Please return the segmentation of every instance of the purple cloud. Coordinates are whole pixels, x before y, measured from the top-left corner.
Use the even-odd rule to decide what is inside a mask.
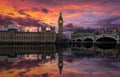
[[[44,13],[48,13],[49,11],[49,10],[45,8],[41,8],[41,11]]]
[[[34,12],[40,11],[44,13],[48,13],[50,11],[47,9],[42,7],[38,8],[35,7],[30,9]]]
[[[39,9],[35,7],[30,9],[34,12],[40,11],[40,9]]]
[[[72,32],[78,29],[79,28],[75,25],[71,23],[70,23],[66,25],[65,24],[63,30],[64,32],[69,31],[67,32]]]
[[[19,14],[26,15],[25,11],[21,9],[18,11]]]
[[[103,25],[101,26],[106,26],[112,24],[112,22],[119,20],[120,20],[120,16],[113,16],[113,17],[105,19],[98,20],[97,23]],[[117,25],[120,25],[120,23],[118,24],[117,22]],[[114,22],[114,24],[115,24],[115,23]]]
[[[43,21],[42,20],[38,20],[28,17],[24,18],[20,17],[12,18],[14,17],[0,15],[0,25],[5,25],[6,23],[13,24],[15,22],[20,25],[24,27],[25,26],[43,26],[43,25]],[[46,24],[44,24],[45,26],[49,26]]]

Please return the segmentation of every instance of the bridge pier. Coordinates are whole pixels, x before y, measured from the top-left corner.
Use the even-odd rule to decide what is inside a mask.
[[[117,37],[117,44],[120,44],[120,38],[118,34]]]

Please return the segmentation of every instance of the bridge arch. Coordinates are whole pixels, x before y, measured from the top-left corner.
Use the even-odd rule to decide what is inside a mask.
[[[111,38],[116,40],[117,42],[117,38],[114,36],[97,36],[95,40],[95,41],[101,38],[105,38],[103,37],[107,38]]]
[[[74,39],[73,38],[72,43],[76,43],[76,40]]]
[[[88,37],[84,37],[83,40],[84,41],[86,39],[90,39],[94,40],[94,37],[90,36],[86,36]]]
[[[85,38],[83,41],[83,46],[86,48],[92,48],[93,46],[93,42],[95,41],[91,38]]]
[[[106,38],[111,39],[117,41],[117,45],[118,43],[119,45],[120,41],[119,42],[120,36],[119,38],[118,34],[114,33],[110,34],[105,33],[107,34],[96,34],[92,33],[94,34],[87,33],[83,33],[80,35],[79,33],[77,37],[71,38],[76,40],[74,41],[77,43],[82,43],[86,40],[84,39],[88,39],[88,38],[93,40],[93,43],[97,43],[95,42],[99,40],[97,39]]]
[[[96,43],[110,43],[117,44],[117,39],[115,37],[109,36],[102,36],[104,37],[100,37],[95,40]]]
[[[82,41],[85,43],[93,43],[94,40],[91,38],[86,38]]]
[[[82,43],[82,39],[78,38],[76,41],[76,43]]]

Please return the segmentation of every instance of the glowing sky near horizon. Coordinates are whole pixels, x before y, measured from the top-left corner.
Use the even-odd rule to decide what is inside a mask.
[[[17,26],[22,28],[34,26],[38,26],[40,24],[46,23],[46,24],[58,27],[57,21],[58,21],[59,12],[62,11],[64,20],[64,26],[71,24],[75,26],[84,27],[91,27],[93,28],[102,27],[97,25],[91,26],[89,25],[96,24],[109,24],[113,22],[117,23],[118,25],[120,22],[120,10],[119,6],[120,4],[120,0],[0,0],[0,24],[1,26],[9,22],[9,23],[13,23],[17,25]]]

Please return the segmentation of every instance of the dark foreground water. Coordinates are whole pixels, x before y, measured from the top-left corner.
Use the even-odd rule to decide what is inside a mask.
[[[6,44],[4,45],[0,45],[0,77],[120,77],[120,49],[119,45],[113,45],[110,47],[108,47],[112,45],[104,45],[102,49],[100,44],[100,46],[94,46],[89,44],[87,45],[71,45],[66,47],[64,46],[57,46],[53,44],[49,44],[45,45],[46,44],[38,45],[39,44],[29,45],[22,44],[18,45],[10,45]]]

